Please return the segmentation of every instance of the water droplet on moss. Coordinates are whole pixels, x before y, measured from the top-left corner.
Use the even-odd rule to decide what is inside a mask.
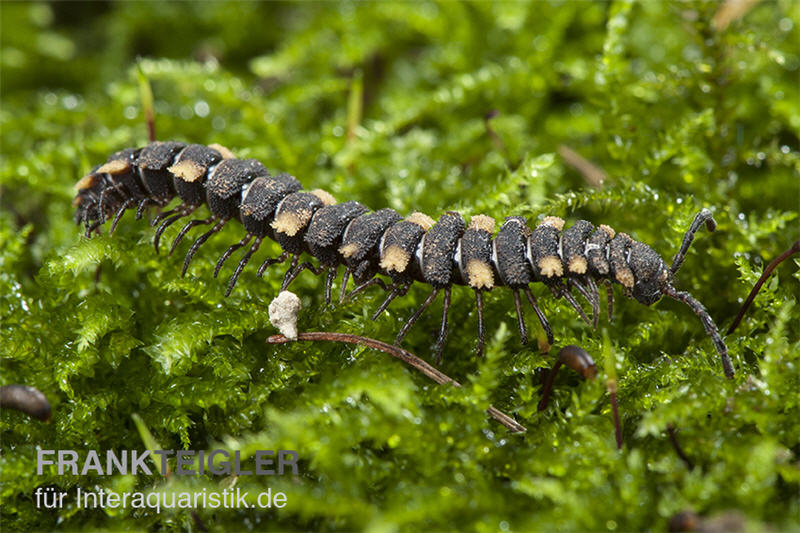
[[[78,98],[72,95],[68,95],[63,98],[62,102],[63,108],[70,110],[74,109],[78,106],[79,102]]]
[[[210,112],[210,108],[207,102],[203,100],[200,100],[194,104],[194,113],[199,117],[203,118],[207,116]]]

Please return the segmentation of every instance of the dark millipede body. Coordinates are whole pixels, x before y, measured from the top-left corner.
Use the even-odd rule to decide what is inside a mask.
[[[452,285],[466,285],[474,290],[478,314],[478,355],[482,353],[485,338],[482,293],[500,285],[512,290],[522,341],[528,342],[520,295],[529,301],[552,345],[554,335],[529,286],[534,282],[544,283],[558,299],[563,297],[585,321],[596,326],[599,309],[598,283],[605,283],[611,315],[613,282],[622,286],[626,295],[650,306],[665,295],[688,304],[699,317],[719,353],[726,377],[733,377],[734,370],[725,345],[709,313],[691,294],[676,290],[671,283],[698,229],[705,223],[710,231],[716,227],[711,212],[705,208],[696,215],[670,268],[650,247],[608,227],[580,220],[566,229],[561,218],[547,216],[532,230],[522,216],[507,217],[495,235],[495,220],[485,215],[471,216],[468,225],[459,213],[447,212],[436,221],[418,211],[404,218],[390,208],[372,212],[357,202],[339,203],[325,190],[303,191],[300,182],[286,173],[272,175],[257,159],[238,160],[226,147],[155,141],[141,149],[126,149],[114,154],[77,183],[76,221],[84,223],[88,237],[107,220],[112,218],[111,233],[126,210],[135,208],[139,219],[148,205],[164,207],[177,195],[181,204],[160,214],[154,219],[156,251],[165,228],[190,214],[205,202],[212,213],[208,218],[189,220],[172,243],[171,253],[190,229],[201,224],[212,227],[196,239],[185,258],[182,275],[199,247],[230,220],[238,219],[247,234],[225,252],[216,265],[215,277],[227,259],[236,249],[250,245],[231,277],[226,295],[230,293],[243,269],[266,236],[279,244],[284,253],[263,263],[258,272],[259,277],[268,265],[291,260],[281,289],[285,289],[306,268],[318,275],[327,272],[326,301],[330,301],[331,287],[340,265],[345,267],[341,296],[351,275],[356,283],[351,295],[377,283],[389,294],[373,316],[374,320],[396,297],[404,295],[415,280],[432,286],[432,293],[409,319],[396,338],[397,345],[440,292],[444,292],[444,308],[436,352],[439,361],[447,331],[447,321]],[[573,295],[572,288],[591,304],[591,322]],[[303,251],[317,259],[318,265],[299,261]],[[376,275],[389,276],[391,285]]]

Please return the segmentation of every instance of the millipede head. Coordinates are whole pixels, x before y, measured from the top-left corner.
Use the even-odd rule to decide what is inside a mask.
[[[665,288],[670,282],[672,277],[668,266],[652,248],[640,242],[635,241],[630,244],[629,250],[628,265],[633,274],[635,281],[631,289],[631,294],[638,302],[649,306],[659,301]]]

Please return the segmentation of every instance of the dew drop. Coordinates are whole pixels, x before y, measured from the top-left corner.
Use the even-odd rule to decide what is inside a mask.
[[[210,110],[209,106],[207,102],[203,100],[200,100],[194,104],[194,112],[197,116],[202,118],[208,116]]]

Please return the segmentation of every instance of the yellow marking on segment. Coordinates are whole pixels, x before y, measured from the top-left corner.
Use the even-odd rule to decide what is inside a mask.
[[[335,205],[337,202],[335,198],[328,192],[321,189],[316,189],[311,191],[311,193],[321,200],[325,206]]]
[[[395,271],[400,273],[404,272],[408,265],[410,258],[410,254],[398,246],[394,245],[390,245],[383,252],[380,265],[386,272]]]
[[[563,274],[563,267],[560,259],[557,256],[551,255],[541,258],[537,265],[542,275],[546,277],[561,277]]]
[[[236,157],[234,153],[226,147],[216,143],[208,145],[208,147],[213,149],[217,151],[222,155],[223,159],[233,159]]]
[[[625,287],[629,289],[633,288],[634,284],[634,276],[632,271],[628,268],[624,268],[617,271],[616,276],[617,281]]]
[[[130,168],[130,162],[124,159],[118,159],[106,163],[97,169],[96,173],[105,173],[113,175],[122,174],[120,173],[127,172]]]
[[[421,227],[427,232],[433,225],[435,221],[427,215],[420,212],[414,212],[406,218],[406,221],[410,222],[417,225]]]
[[[483,215],[476,215],[471,218],[468,228],[469,229],[479,230],[484,231],[490,234],[494,233],[495,224],[495,220],[489,216]]]
[[[98,178],[96,174],[90,174],[85,176],[78,181],[75,186],[75,190],[79,192],[84,190],[89,189],[95,186]]]
[[[565,221],[559,217],[553,216],[546,216],[541,221],[540,225],[548,225],[553,227],[560,231],[562,230],[565,224]]]
[[[194,161],[188,160],[183,160],[166,169],[176,177],[187,183],[193,183],[202,177],[205,173],[205,168]]]
[[[609,226],[604,224],[599,226],[597,227],[605,232],[610,236],[608,237],[613,239],[616,234],[615,230]]]
[[[302,210],[296,213],[285,212],[278,215],[275,220],[271,223],[271,227],[278,233],[283,233],[290,237],[294,236],[305,227],[310,217],[310,212],[307,210]]]
[[[477,289],[485,288],[486,289],[491,289],[494,285],[492,266],[483,261],[476,259],[472,259],[467,264],[466,269],[469,285]]]
[[[575,256],[570,259],[568,267],[569,271],[574,273],[581,274],[585,274],[588,266],[585,258],[579,256]]]
[[[341,253],[343,257],[348,258],[355,254],[359,250],[359,245],[355,243],[349,243],[344,245],[339,248],[339,252]]]

